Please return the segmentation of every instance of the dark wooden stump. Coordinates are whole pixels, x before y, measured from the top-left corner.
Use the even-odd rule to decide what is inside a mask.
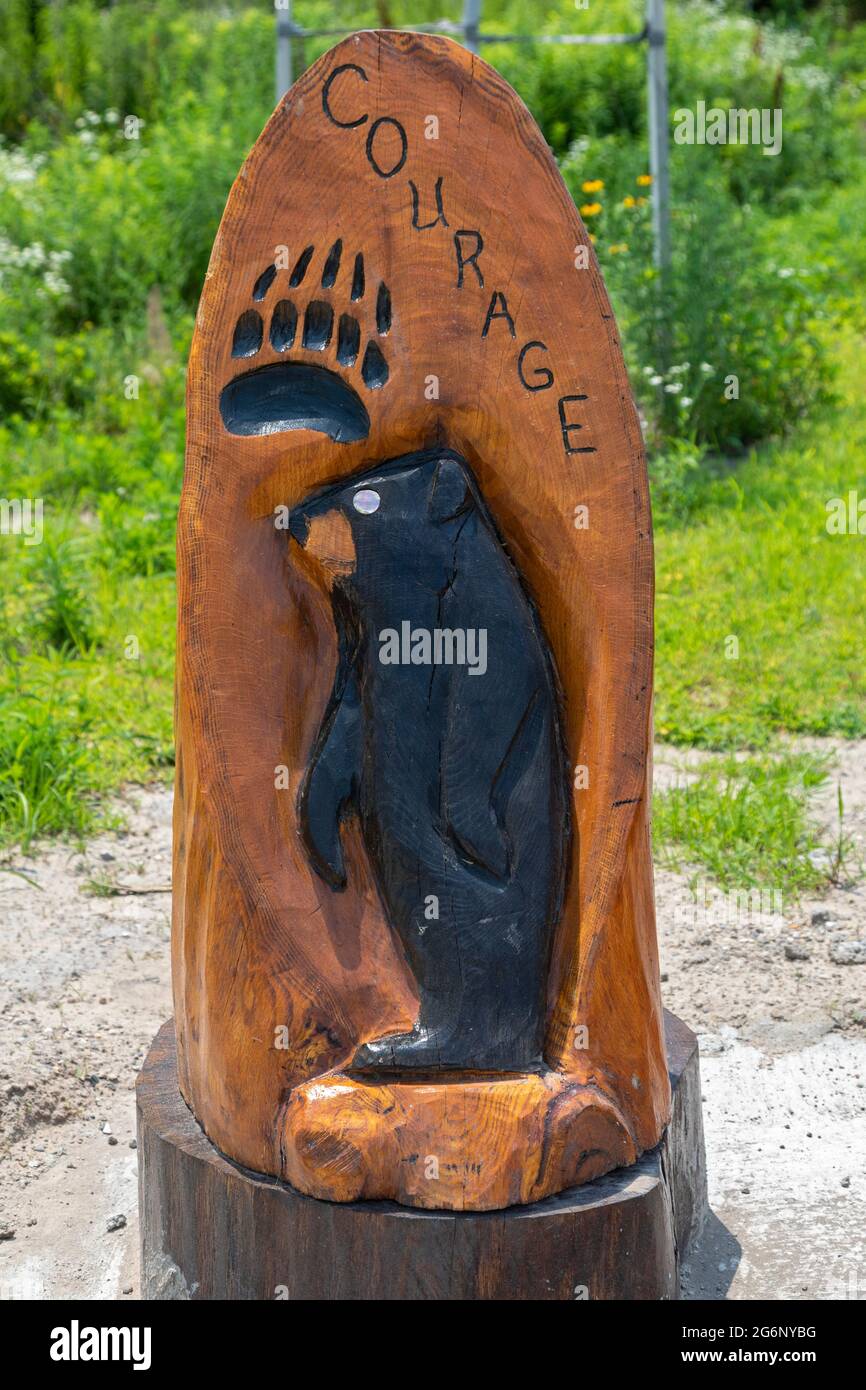
[[[287,1185],[240,1167],[215,1150],[178,1093],[174,1023],[163,1025],[144,1064],[137,1086],[143,1296],[150,1299],[471,1300],[677,1299],[679,1262],[702,1225],[707,1204],[697,1038],[669,1012],[664,1027],[673,1097],[673,1117],[660,1145],[632,1166],[535,1204],[484,1213],[418,1210],[387,1202],[332,1203],[303,1196]]]

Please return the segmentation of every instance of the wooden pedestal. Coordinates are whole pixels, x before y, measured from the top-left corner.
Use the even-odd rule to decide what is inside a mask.
[[[473,1300],[677,1299],[679,1261],[705,1219],[706,1193],[698,1050],[695,1034],[671,1014],[665,1014],[665,1035],[673,1098],[672,1120],[659,1146],[634,1165],[536,1204],[485,1213],[416,1210],[388,1202],[333,1203],[304,1196],[287,1185],[250,1171],[226,1159],[207,1139],[178,1093],[174,1022],[165,1023],[155,1040],[137,1083],[142,1293],[148,1299],[291,1300]]]

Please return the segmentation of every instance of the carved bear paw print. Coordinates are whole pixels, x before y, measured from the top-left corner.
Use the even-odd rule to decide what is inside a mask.
[[[265,348],[267,314],[267,341],[272,352],[292,356],[255,367],[230,381],[220,393],[220,411],[226,430],[237,436],[256,436],[296,429],[312,429],[329,435],[335,442],[354,442],[369,435],[370,417],[357,391],[341,373],[295,354],[333,353],[339,367],[351,371],[361,357],[360,377],[367,390],[381,389],[389,379],[389,367],[377,340],[369,338],[361,355],[362,324],[351,307],[364,301],[366,291],[364,257],[360,252],[355,255],[350,275],[343,275],[348,307],[341,312],[338,284],[343,256],[343,241],[337,239],[326,255],[320,277],[320,289],[299,305],[300,296],[273,298],[269,314],[265,302],[279,274],[276,264],[269,265],[258,277],[252,290],[252,301],[263,305],[262,311],[254,307],[244,310],[236,323],[232,343],[232,358],[256,358]],[[392,321],[391,295],[383,281],[378,286],[375,303],[375,327],[378,337],[388,336]],[[288,279],[288,290],[298,290],[304,284],[316,249],[308,245],[300,255]],[[333,293],[337,306],[320,292]]]

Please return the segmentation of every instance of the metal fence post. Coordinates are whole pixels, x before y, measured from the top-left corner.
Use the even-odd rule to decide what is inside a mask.
[[[291,10],[292,0],[274,0],[275,9],[276,33],[275,90],[277,105],[291,86],[293,78],[292,73],[292,15]]]
[[[667,271],[671,258],[670,223],[670,199],[668,153],[668,103],[666,61],[666,41],[664,0],[647,0],[648,86],[648,115],[650,170],[653,179],[652,206],[655,263],[661,272]]]
[[[464,39],[466,45],[472,52],[479,53],[479,34],[481,18],[482,0],[464,0],[464,15],[463,19]]]

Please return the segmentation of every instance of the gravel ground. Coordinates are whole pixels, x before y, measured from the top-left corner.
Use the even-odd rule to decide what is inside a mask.
[[[16,1232],[0,1242],[0,1297],[133,1297],[138,1288],[134,1082],[155,1030],[171,1013],[169,957],[171,792],[150,788],[123,799],[128,831],[91,840],[84,855],[55,845],[33,858],[16,858],[11,866],[27,878],[0,871],[0,1228]],[[93,895],[85,885],[110,878],[138,890],[152,886],[163,891],[111,897]]]
[[[769,885],[752,895],[722,894],[700,877],[700,870],[680,874],[656,869],[656,901],[665,1004],[700,1033],[715,1034],[725,1026],[734,1028],[741,1038],[773,1053],[821,1036],[831,1029],[866,1038],[866,946],[855,945],[866,940],[866,879],[835,889],[819,897],[804,897],[797,906],[783,911],[775,894],[780,886]],[[808,741],[798,745],[833,750],[835,761],[831,778],[812,801],[814,816],[833,832],[837,822],[837,784],[842,786],[846,830],[854,839],[852,862],[866,861],[866,742]],[[657,791],[685,778],[701,760],[701,753],[658,748],[655,757],[655,784]],[[698,874],[697,903],[689,883]],[[863,966],[840,962],[854,955]]]
[[[866,948],[851,944],[866,941],[866,883],[833,890],[788,912],[758,911],[709,893],[695,905],[686,874],[659,871],[656,886],[665,1003],[700,1034],[712,1218],[683,1275],[685,1298],[866,1298]],[[157,787],[130,792],[122,800],[128,829],[91,840],[83,853],[57,844],[0,864],[0,1297],[134,1298],[138,1294],[134,1080],[155,1030],[171,1012],[169,972],[171,793]],[[847,825],[866,859],[866,744],[834,744],[845,800]],[[655,784],[666,786],[699,758],[658,749]],[[835,784],[817,799],[816,808],[831,823],[835,814]],[[120,896],[100,896],[91,886],[108,880],[120,886]]]

